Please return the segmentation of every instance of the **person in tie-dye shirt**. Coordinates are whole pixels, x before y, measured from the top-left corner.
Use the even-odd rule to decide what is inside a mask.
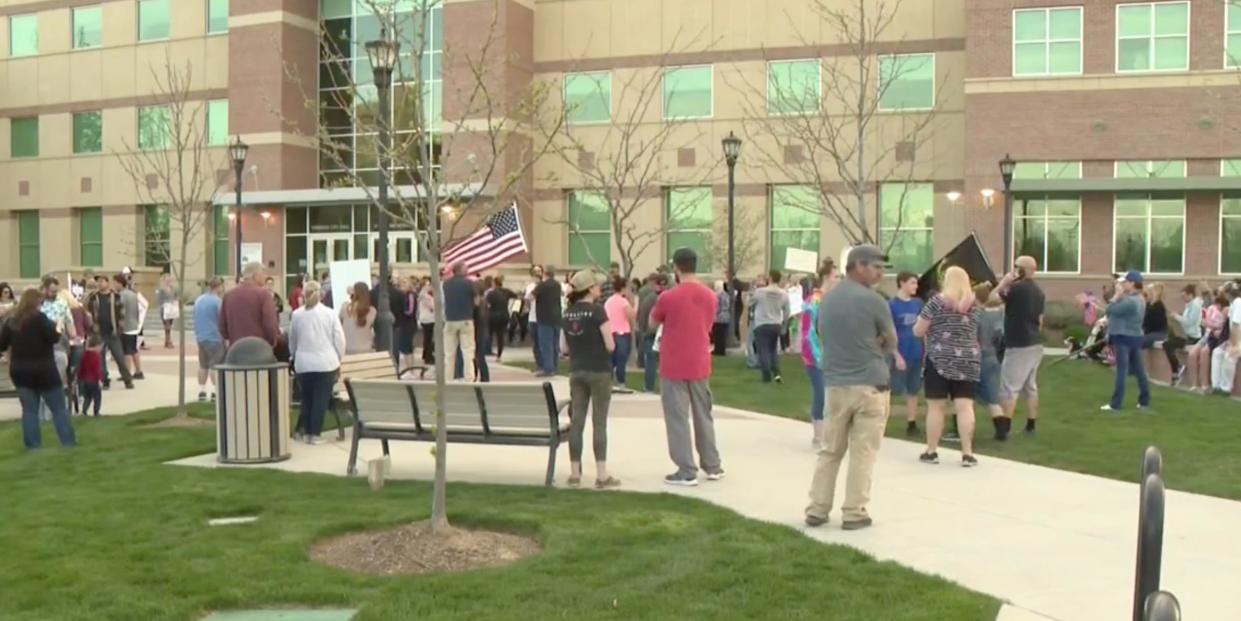
[[[816,449],[820,448],[823,436],[825,404],[825,387],[823,382],[821,345],[817,332],[817,319],[821,298],[839,282],[839,274],[833,261],[829,258],[821,266],[818,275],[818,286],[805,293],[800,325],[801,341],[801,354],[806,371],[811,383],[811,418],[813,429],[812,446]]]

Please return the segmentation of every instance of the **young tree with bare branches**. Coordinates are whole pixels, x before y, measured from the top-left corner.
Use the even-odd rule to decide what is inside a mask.
[[[792,206],[832,221],[851,244],[870,243],[891,249],[900,242],[907,196],[901,195],[893,220],[872,223],[867,195],[877,196],[880,183],[904,183],[905,192],[921,171],[916,161],[934,130],[940,104],[932,54],[904,54],[900,33],[894,32],[894,20],[901,11],[902,0],[812,0],[811,10],[817,19],[808,27],[824,31],[821,38],[800,37],[808,45],[825,49],[824,40],[845,51],[810,61],[788,61],[769,58],[766,83],[734,79],[734,88],[742,93],[746,108],[747,158],[769,172],[779,172],[791,183],[814,189],[806,194],[789,193]],[[798,33],[806,27],[789,18]],[[883,210],[872,203],[883,221]]]
[[[183,299],[189,270],[203,258],[202,248],[193,248],[193,243],[211,222],[213,200],[219,190],[216,173],[225,166],[225,136],[211,136],[208,127],[208,102],[193,97],[193,74],[191,64],[178,65],[166,54],[162,65],[149,67],[155,87],[155,104],[139,110],[139,133],[137,145],[124,142],[124,151],[115,154],[144,203],[167,214],[169,239],[144,245],[148,260],[167,265],[177,284],[178,293],[174,299],[179,315],[183,314]],[[186,326],[184,321],[178,321],[178,388],[177,417],[188,417],[185,395],[186,381]]]
[[[667,235],[667,223],[695,217],[700,207],[691,201],[672,207],[678,211],[653,216],[652,209],[662,203],[665,188],[702,185],[715,167],[675,166],[681,150],[701,145],[704,133],[695,113],[668,105],[679,95],[691,95],[677,75],[686,68],[670,67],[667,54],[651,68],[580,74],[566,75],[562,102],[545,113],[540,135],[551,143],[553,152],[564,164],[570,179],[547,178],[550,183],[568,183],[577,188],[569,198],[569,213],[545,220],[568,228],[571,246],[577,243],[592,265],[606,271],[608,260],[583,240],[582,217],[574,217],[574,211],[606,219],[611,240],[608,247],[618,250],[621,274],[629,279],[640,256],[653,249],[658,251]],[[705,99],[709,114],[709,91]]]
[[[354,75],[350,69],[348,49],[325,49],[321,52],[334,80],[323,101],[302,84],[307,106],[317,112],[331,107],[349,127],[375,131],[381,123],[395,123],[390,146],[376,139],[373,152],[364,152],[366,147],[341,144],[330,123],[320,120],[315,133],[322,155],[344,171],[337,183],[365,189],[369,202],[393,222],[417,229],[419,250],[429,269],[433,290],[442,291],[442,252],[515,202],[530,183],[530,169],[537,158],[548,151],[555,128],[546,138],[532,138],[528,125],[549,98],[547,85],[532,80],[528,88],[514,89],[501,75],[505,64],[530,62],[505,50],[502,3],[494,2],[490,24],[479,24],[478,35],[467,48],[436,50],[434,29],[443,0],[364,0],[363,5],[382,25],[381,38],[399,45],[399,60],[392,69],[392,82],[400,87],[389,111],[373,98],[368,76]],[[434,533],[449,528],[446,506],[447,450],[444,393],[451,353],[444,349],[444,305],[436,303],[434,332],[436,396],[434,402],[436,439],[434,451],[436,463],[430,526]],[[377,158],[382,179],[389,181],[387,194],[381,197],[373,177],[358,171],[351,157],[355,148],[357,155]],[[443,77],[445,85],[442,102],[429,85]],[[331,32],[323,40],[334,40]]]

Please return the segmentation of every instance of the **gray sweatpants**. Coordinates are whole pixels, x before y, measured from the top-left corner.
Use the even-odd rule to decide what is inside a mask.
[[[694,459],[694,448],[696,446],[702,469],[710,473],[722,471],[721,462],[716,443],[712,413],[712,396],[708,380],[692,381],[683,381],[661,378],[661,400],[664,413],[670,457],[678,469],[678,474],[696,476],[698,468]],[[690,414],[693,418],[693,447],[691,443]]]
[[[571,399],[570,412],[571,422],[569,438],[570,458],[572,462],[577,463],[582,461],[584,431],[589,405],[592,422],[592,436],[593,454],[597,462],[607,462],[607,419],[611,397],[612,384],[610,372],[595,372],[573,371],[570,376],[570,389]]]

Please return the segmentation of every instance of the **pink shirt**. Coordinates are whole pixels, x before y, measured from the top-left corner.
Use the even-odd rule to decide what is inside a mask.
[[[713,325],[718,303],[717,297],[712,290],[697,282],[683,282],[660,295],[651,314],[652,321],[663,323],[659,360],[661,377],[671,380],[684,381],[699,381],[708,379],[711,375],[710,334]]]
[[[627,298],[619,294],[614,294],[607,299],[604,305],[608,320],[613,333],[618,334],[630,334],[631,328],[628,316],[628,311],[631,307]]]

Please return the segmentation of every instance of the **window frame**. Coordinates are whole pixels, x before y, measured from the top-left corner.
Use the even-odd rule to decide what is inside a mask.
[[[1059,200],[1068,200],[1065,194],[1058,195],[1054,193],[1033,193],[1014,197],[1014,209],[1010,234],[1010,247],[1015,255],[1008,258],[1008,264],[1015,261],[1019,246],[1016,236],[1017,225],[1020,220],[1042,221],[1044,227],[1043,246],[1042,256],[1036,258],[1041,272],[1052,275],[1081,275],[1084,232],[1082,226],[1082,199],[1080,194],[1072,195],[1077,207],[1076,219],[1078,230],[1076,254],[1076,270],[1072,271],[1050,270],[1048,257],[1048,236],[1049,224],[1054,220],[1067,220],[1068,216],[1051,216],[1045,211],[1041,217],[1020,215],[1017,210],[1017,201],[1033,199],[1044,201]],[[1115,262],[1115,256],[1113,251],[1113,262]]]
[[[823,111],[823,74],[822,59],[818,58],[785,59],[784,60],[768,61],[765,66],[766,111],[768,117],[794,116],[808,114],[821,115]],[[791,65],[800,63],[814,63],[816,70],[815,90],[816,94],[815,107],[811,110],[803,110],[787,111],[773,110],[772,85],[772,67],[776,65]]]
[[[9,160],[20,160],[35,159],[40,157],[41,153],[40,124],[40,116],[27,116],[10,118],[10,147]],[[34,152],[30,154],[18,155],[15,152],[15,141],[17,133],[14,129],[14,125],[20,121],[33,121],[35,132]]]
[[[822,254],[823,238],[823,225],[824,215],[820,213],[815,213],[807,209],[793,205],[790,208],[810,215],[815,218],[815,227],[783,227],[776,229],[775,224],[775,199],[778,188],[801,188],[808,189],[809,194],[822,206],[822,194],[811,184],[780,183],[768,185],[766,210],[767,222],[766,249],[766,264],[768,269],[775,269],[785,271],[784,264],[778,265],[774,263],[774,245],[773,240],[776,233],[795,232],[805,233],[813,231],[815,235],[815,254]]]
[[[1187,0],[1163,0],[1148,2],[1123,2],[1115,5],[1114,14],[1114,73],[1121,74],[1165,73],[1189,71],[1192,64],[1192,3]],[[1155,68],[1155,40],[1161,36],[1155,33],[1155,6],[1160,5],[1171,5],[1178,4],[1186,6],[1186,31],[1184,36],[1186,41],[1185,56],[1185,66],[1181,68]],[[1120,19],[1121,7],[1145,6],[1149,8],[1151,23],[1151,34],[1147,36],[1150,66],[1146,69],[1120,69],[1120,43],[1122,39],[1120,32]],[[1126,39],[1137,39],[1140,37],[1122,37]],[[1166,38],[1172,35],[1161,35]]]
[[[1124,194],[1145,195],[1146,205],[1146,215],[1142,218],[1145,222],[1145,234],[1146,238],[1144,262],[1146,269],[1141,271],[1147,276],[1169,277],[1184,276],[1186,265],[1186,248],[1188,200],[1186,196],[1181,196],[1181,211],[1180,218],[1182,226],[1181,249],[1181,270],[1177,272],[1157,272],[1152,269],[1151,256],[1151,238],[1152,220],[1157,219],[1175,219],[1171,216],[1153,216],[1150,212],[1153,193],[1149,192],[1122,192],[1113,195],[1112,212],[1112,273],[1122,273],[1127,270],[1119,269],[1116,262],[1117,228],[1117,218],[1136,220],[1138,216],[1119,216],[1117,208],[1118,196]]]
[[[937,73],[936,54],[932,52],[917,52],[913,53],[878,55],[878,71],[877,75],[876,108],[877,112],[888,114],[927,112],[934,110],[936,101],[937,89]],[[881,82],[882,76],[882,68],[884,59],[892,59],[917,56],[929,56],[931,60],[931,90],[930,105],[925,107],[914,107],[886,108],[883,104],[883,86]]]
[[[231,10],[231,4],[230,0],[221,0],[225,5],[224,26],[223,30],[212,30],[211,27],[212,18],[211,13],[211,8],[215,0],[205,0],[206,4],[206,15],[205,32],[207,36],[216,36],[228,34],[229,30],[228,21]]]
[[[167,0],[137,0],[136,11],[136,44],[164,41],[170,40],[172,35],[172,25],[173,21],[172,12],[172,3]],[[145,4],[160,2],[166,7],[167,17],[167,32],[163,37],[143,38],[142,25],[142,9]]]
[[[171,113],[166,105],[158,105],[140,106],[136,108],[137,120],[137,135],[136,146],[139,151],[149,151],[166,150],[168,147],[169,134],[166,126],[171,123]],[[159,146],[144,146],[142,141],[143,129],[142,119],[144,110],[164,110],[163,114],[165,127],[162,136]]]
[[[103,24],[102,13],[102,4],[76,6],[71,9],[70,29],[71,51],[95,49],[102,47]],[[98,17],[99,33],[100,40],[97,44],[78,46],[77,33],[78,13],[88,11],[94,11]]]
[[[712,225],[714,216],[714,189],[709,185],[703,186],[672,186],[664,188],[664,207],[663,211],[664,223],[663,245],[665,262],[670,261],[676,249],[671,247],[669,236],[673,234],[705,234],[706,246],[699,255],[699,273],[709,273],[715,258],[710,251],[714,235],[714,229]],[[674,193],[702,192],[706,191],[706,200],[708,215],[706,228],[673,228],[672,208],[673,204],[672,197]]]
[[[39,26],[39,13],[35,12],[15,14],[8,16],[9,23],[8,38],[9,36],[8,54],[8,58],[27,58],[38,56],[40,52],[38,32]],[[17,40],[13,35],[15,21],[33,20],[35,32],[34,51],[30,53],[17,54],[14,48],[14,44]]]
[[[932,263],[935,259],[935,242],[934,233],[936,198],[933,181],[921,181],[911,180],[907,181],[883,182],[878,184],[876,220],[879,246],[886,253],[890,250],[890,246],[885,242],[892,241],[903,232],[916,232],[929,233],[929,241],[930,245],[928,254]],[[902,215],[900,225],[895,227],[884,226],[883,207],[884,186],[904,186],[903,195],[901,202],[903,212],[908,204],[910,186],[926,186],[929,191],[930,200],[931,226],[906,226]],[[892,236],[893,240],[885,239],[885,232]],[[895,269],[900,270],[898,265]]]
[[[41,263],[41,231],[39,210],[13,210],[18,227],[17,235],[18,263],[19,277],[23,279],[37,279],[42,276]],[[32,246],[35,250],[35,264],[33,270],[26,270],[23,261],[23,251]],[[30,242],[22,233],[23,218],[29,218],[33,219],[34,241]]]
[[[566,72],[563,76],[561,94],[565,109],[565,124],[570,125],[580,126],[599,125],[611,124],[614,110],[613,105],[612,71],[607,69],[602,71]],[[574,120],[570,118],[571,112],[568,106],[568,90],[570,79],[574,77],[595,76],[606,76],[607,94],[607,118],[600,120]],[[594,82],[598,84],[603,84],[599,81]]]
[[[1146,163],[1147,174],[1147,178],[1186,178],[1188,175],[1187,160],[1114,160],[1113,179],[1125,179],[1142,178],[1140,177],[1123,177],[1119,176],[1119,168],[1122,163],[1128,164],[1142,162]],[[1156,177],[1153,173],[1153,166],[1156,162],[1177,163],[1181,164],[1181,175],[1178,177]]]
[[[1011,77],[1019,78],[1082,75],[1084,68],[1084,6],[1073,6],[1035,7],[1013,9],[1011,20]],[[1018,13],[1034,13],[1039,12],[1044,13],[1045,36],[1042,42],[1044,47],[1045,71],[1038,73],[1017,73],[1017,51],[1018,41],[1016,37]],[[1051,72],[1050,50],[1053,43],[1074,42],[1078,44],[1078,63],[1077,70],[1073,72]],[[1050,30],[1050,19],[1052,11],[1076,11],[1078,15],[1078,33],[1076,39],[1053,39]],[[1032,43],[1032,41],[1023,41],[1022,43]]]
[[[682,65],[663,67],[661,79],[662,111],[662,117],[664,121],[678,121],[708,119],[714,118],[715,73],[713,64],[699,64],[695,65]],[[685,70],[688,69],[706,69],[710,75],[709,86],[709,95],[708,100],[711,107],[705,116],[669,116],[668,109],[668,100],[667,79],[669,71]]]
[[[75,209],[78,225],[78,264],[84,267],[103,267],[104,241],[102,210],[100,207],[88,207]],[[99,236],[98,240],[86,240],[86,228],[87,216],[98,219],[98,228]],[[99,261],[94,263],[88,261],[86,250],[88,246],[97,247]]]
[[[587,246],[586,236],[599,235],[606,235],[608,253],[607,257],[587,257],[587,260],[594,258],[596,267],[604,267],[612,261],[613,245],[612,227],[610,222],[612,206],[605,192],[586,188],[568,190],[565,197],[566,261],[570,266],[586,266],[592,264],[574,262],[572,255],[573,237],[581,237],[583,246]],[[608,225],[602,229],[581,229],[574,231],[574,215],[573,210],[575,198],[578,194],[586,195],[591,194],[598,196],[608,210],[606,214],[609,219]]]
[[[156,267],[167,268],[172,262],[172,237],[171,216],[167,205],[153,204],[141,205],[142,211],[143,234],[142,247],[142,264],[147,267]],[[160,246],[165,248],[166,255],[163,262],[156,262],[158,258],[152,258],[151,252],[152,246]],[[162,236],[152,237],[152,229],[151,225],[154,222],[163,222]]]
[[[77,112],[71,114],[72,149],[73,155],[94,155],[102,153],[103,149],[103,121],[102,110],[86,110]],[[85,115],[96,115],[99,119],[99,142],[98,149],[93,151],[78,151],[78,118]]]

